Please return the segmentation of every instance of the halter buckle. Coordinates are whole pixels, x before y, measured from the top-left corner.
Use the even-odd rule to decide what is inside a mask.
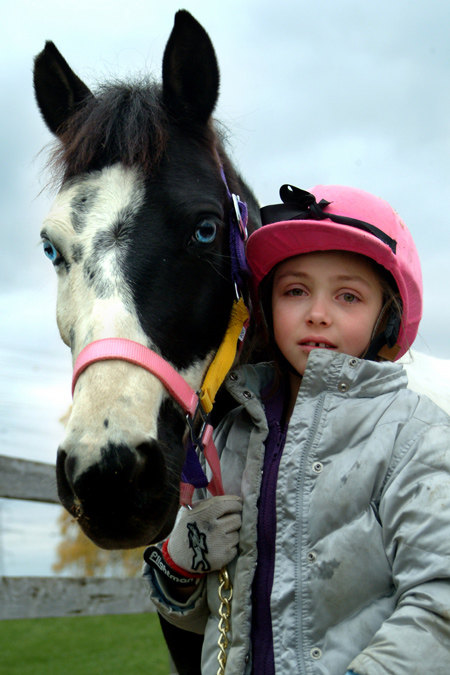
[[[203,450],[204,446],[203,440],[209,420],[209,414],[204,410],[200,398],[192,416],[189,412],[186,416],[186,421],[189,428],[189,432],[192,444],[196,448]],[[199,428],[198,432],[195,430]]]

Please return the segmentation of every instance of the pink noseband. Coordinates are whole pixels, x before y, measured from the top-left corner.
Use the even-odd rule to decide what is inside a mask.
[[[172,366],[160,356],[145,346],[125,338],[107,338],[90,343],[81,351],[76,360],[72,381],[72,396],[79,377],[90,365],[98,361],[115,360],[123,360],[143,368],[158,378],[171,396],[180,406],[184,412],[191,432],[192,446],[201,449],[211,469],[212,478],[206,486],[212,495],[224,494],[221,476],[220,463],[212,436],[212,427],[207,421],[207,416],[204,412],[198,395]],[[192,483],[182,481],[180,485],[180,501],[183,505],[191,504],[194,487]],[[202,421],[200,434],[195,434],[194,429],[198,420]],[[192,458],[192,452],[188,453],[188,457]]]
[[[73,396],[77,381],[82,372],[90,365],[95,362],[107,360],[123,360],[144,368],[159,379],[170,394],[188,415],[194,416],[198,403],[198,397],[196,393],[170,364],[156,353],[143,345],[128,339],[120,338],[107,338],[89,343],[80,353],[75,363],[72,381],[72,394]]]

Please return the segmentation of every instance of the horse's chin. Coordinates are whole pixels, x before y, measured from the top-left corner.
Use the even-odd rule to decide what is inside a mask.
[[[178,495],[174,495],[169,504],[165,499],[165,510],[161,511],[160,505],[153,513],[127,515],[114,513],[110,514],[106,513],[94,514],[85,512],[78,506],[77,522],[86,536],[98,547],[109,550],[129,549],[148,545],[165,539],[170,533],[174,523],[179,505]],[[75,511],[73,505],[64,504],[71,514]]]

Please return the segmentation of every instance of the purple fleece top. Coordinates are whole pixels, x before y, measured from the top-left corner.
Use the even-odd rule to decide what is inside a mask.
[[[283,391],[280,387],[275,394],[265,402],[265,410],[269,428],[269,432],[265,444],[265,451],[260,496],[258,506],[257,541],[258,561],[252,588],[252,628],[251,632],[252,648],[252,672],[259,675],[274,675],[275,671],[273,648],[273,639],[270,606],[270,598],[273,582],[275,559],[276,505],[276,489],[278,470],[286,436],[286,429],[281,426],[284,403]]]

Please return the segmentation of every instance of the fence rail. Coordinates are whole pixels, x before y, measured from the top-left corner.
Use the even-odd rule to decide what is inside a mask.
[[[47,503],[59,503],[56,489],[55,476],[55,467],[50,464],[37,462],[0,455],[0,497],[30,501],[37,501]]]
[[[78,578],[56,577],[10,577],[2,576],[0,580],[0,619],[34,618],[112,614],[125,614],[155,612],[155,608],[150,601],[144,578]],[[0,455],[0,497],[6,498],[59,504],[55,482],[55,469],[53,465]]]

